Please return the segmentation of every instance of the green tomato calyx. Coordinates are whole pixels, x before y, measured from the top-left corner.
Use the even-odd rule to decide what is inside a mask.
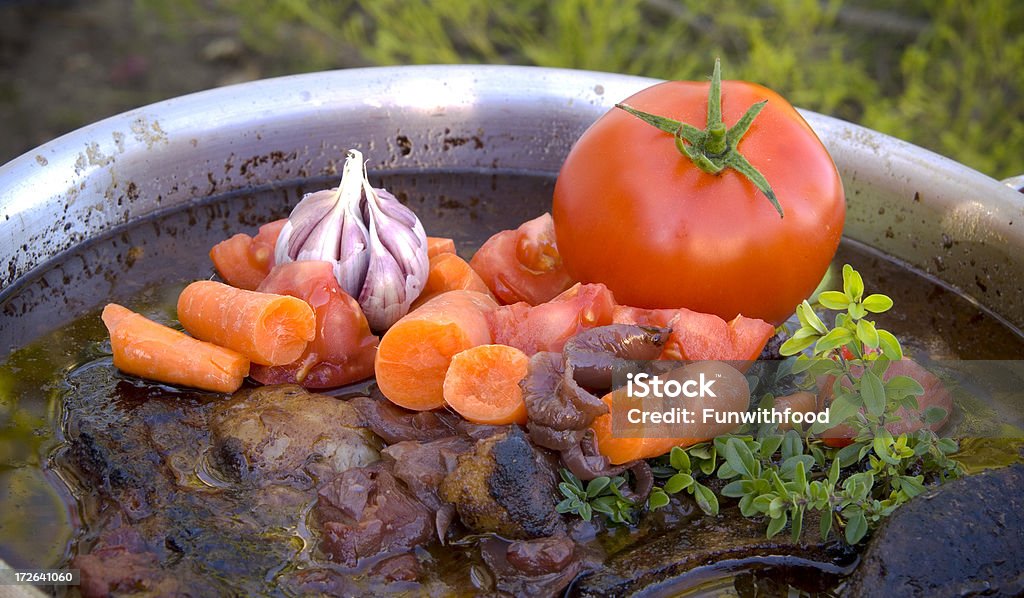
[[[704,131],[676,120],[644,112],[622,103],[616,106],[660,130],[673,135],[677,149],[703,171],[712,174],[717,174],[730,167],[745,177],[768,198],[780,217],[784,217],[784,212],[774,192],[766,179],[738,150],[738,144],[768,100],[753,104],[733,126],[727,128],[722,119],[721,102],[721,73],[720,60],[716,58],[709,94],[706,125]]]

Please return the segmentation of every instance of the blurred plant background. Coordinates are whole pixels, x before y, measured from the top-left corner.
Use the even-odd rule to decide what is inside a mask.
[[[1024,3],[1019,0],[908,0],[900,3],[877,0],[521,0],[487,3],[467,1],[355,0],[97,0],[89,5],[120,6],[121,30],[115,38],[97,41],[127,48],[107,67],[108,80],[81,91],[87,94],[111,95],[112,109],[105,114],[73,110],[75,103],[62,102],[61,123],[71,128],[127,108],[196,89],[273,75],[359,66],[440,63],[505,63],[579,68],[679,79],[706,78],[715,55],[723,58],[727,77],[753,80],[778,90],[796,105],[863,124],[944,154],[1000,179],[1024,172]],[[0,84],[0,118],[13,118],[2,102],[18,94],[17,85]],[[48,2],[51,13],[81,9],[78,2]],[[0,43],[0,68],[4,67],[4,44]],[[49,73],[57,86],[60,75]]]

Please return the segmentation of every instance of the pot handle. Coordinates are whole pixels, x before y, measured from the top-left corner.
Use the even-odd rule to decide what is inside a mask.
[[[1024,194],[1024,174],[1019,175],[1002,180],[1002,184],[1003,183],[1020,192]]]

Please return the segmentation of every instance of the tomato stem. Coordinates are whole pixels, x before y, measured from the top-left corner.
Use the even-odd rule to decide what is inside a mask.
[[[784,212],[775,194],[767,180],[739,151],[738,146],[740,141],[747,132],[756,117],[766,104],[767,99],[752,105],[732,127],[726,127],[722,119],[721,102],[721,71],[720,60],[716,59],[710,86],[705,129],[701,130],[693,126],[673,119],[644,112],[623,103],[616,104],[617,108],[621,109],[662,131],[672,134],[678,151],[692,161],[698,168],[710,174],[717,174],[729,167],[745,177],[765,195],[779,214],[780,218],[784,217]]]

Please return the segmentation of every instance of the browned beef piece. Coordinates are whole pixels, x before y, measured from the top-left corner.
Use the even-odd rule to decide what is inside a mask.
[[[404,482],[415,496],[427,507],[437,510],[446,504],[438,495],[438,491],[445,477],[456,468],[459,456],[470,452],[474,447],[474,442],[469,438],[461,435],[427,442],[409,441],[400,442],[389,446],[381,452],[385,463],[389,463],[395,476]]]
[[[458,457],[472,450],[475,444],[470,438],[463,436],[455,436],[427,442],[405,441],[391,445],[382,451],[382,458],[391,468],[395,476],[404,482],[416,498],[434,513],[434,524],[437,537],[442,543],[446,540],[448,530],[455,517],[455,507],[441,499],[438,494],[440,485],[448,474],[456,468]]]
[[[379,443],[372,433],[361,427],[362,417],[350,404],[334,398],[309,392],[294,384],[262,387],[235,394],[231,399],[216,406],[210,418],[213,453],[218,468],[233,478],[260,486],[290,482],[302,487],[311,486],[314,479],[323,479],[353,467],[361,467],[379,460]]]
[[[355,397],[346,402],[362,416],[362,423],[389,444],[412,440],[421,441],[435,440],[455,435],[458,417],[445,411],[412,411],[401,408],[378,394],[373,396]]]
[[[79,541],[77,562],[86,573],[87,590],[96,595],[140,593],[148,595],[262,595],[274,589],[267,582],[296,558],[296,530],[303,526],[316,489],[279,468],[279,462],[260,451],[271,446],[254,444],[244,463],[257,465],[268,474],[268,484],[243,481],[206,461],[212,452],[210,419],[215,411],[226,422],[252,421],[245,405],[264,415],[286,408],[305,428],[280,427],[271,415],[269,430],[288,430],[289,447],[282,455],[304,451],[317,459],[340,454],[324,449],[324,440],[337,438],[331,416],[350,411],[340,400],[282,389],[265,388],[262,392],[243,392],[233,398],[144,384],[122,377],[109,367],[88,367],[75,372],[69,380],[75,387],[64,399],[68,410],[67,447],[58,457],[61,467],[92,491],[81,514],[92,533]],[[250,460],[250,455],[269,457],[265,461]],[[311,471],[310,463],[300,462],[299,466]]]
[[[103,534],[90,553],[76,556],[70,566],[81,570],[81,592],[83,596],[94,597],[129,594],[164,595],[176,595],[182,591],[178,577],[161,567],[157,555],[150,551],[142,537],[134,528],[123,526]]]
[[[495,577],[495,590],[516,596],[560,596],[581,569],[580,561],[574,558],[575,544],[569,537],[560,535],[526,541],[508,542],[495,537],[481,542],[481,556]]]
[[[422,568],[419,561],[414,554],[408,553],[383,559],[375,564],[370,568],[370,575],[378,577],[387,582],[403,581],[406,582],[414,582],[418,580],[422,574]]]
[[[509,426],[505,431],[477,443],[475,450],[460,457],[456,469],[446,477],[441,487],[441,498],[455,505],[462,522],[469,528],[482,533],[495,533],[507,538],[518,539],[535,538],[551,535],[562,528],[563,522],[554,508],[557,503],[557,463],[551,453],[534,447],[518,426]]]
[[[511,565],[524,574],[531,575],[541,575],[561,571],[571,564],[575,551],[575,543],[566,535],[557,535],[533,540],[511,542],[506,551],[506,558]]]
[[[360,560],[386,553],[404,551],[429,541],[434,534],[434,513],[416,499],[386,467],[379,463],[367,467],[351,469],[321,487],[318,494],[317,513],[323,529],[322,549],[330,559],[349,567],[355,567]]]

